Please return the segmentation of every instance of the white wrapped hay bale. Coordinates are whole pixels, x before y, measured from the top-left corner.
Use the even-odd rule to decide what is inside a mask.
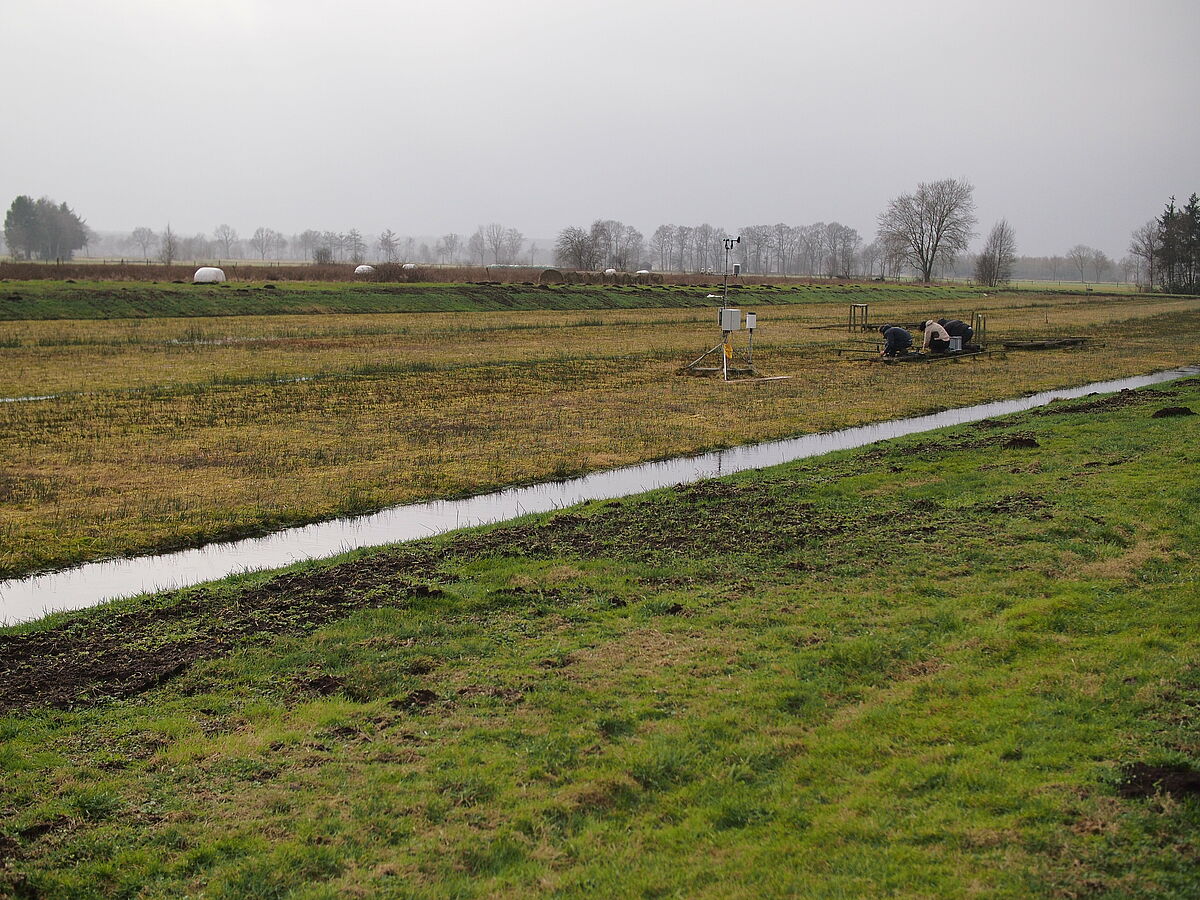
[[[353,273],[357,276],[368,276],[374,274],[376,270],[372,265],[358,265]]]
[[[207,284],[222,283],[226,281],[226,276],[223,270],[217,267],[200,267],[195,272],[193,278],[193,283],[198,284]]]

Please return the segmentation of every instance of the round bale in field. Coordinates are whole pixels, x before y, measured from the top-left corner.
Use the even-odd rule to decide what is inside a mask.
[[[414,263],[408,262],[410,263],[405,263],[400,267],[404,270],[410,270],[408,271],[415,270],[418,266]]]
[[[376,271],[374,267],[366,264],[357,266],[353,273],[357,276],[366,276],[373,275]]]
[[[209,284],[222,283],[226,281],[226,276],[224,272],[221,268],[213,267],[200,267],[195,272],[193,278],[193,284]]]
[[[544,285],[547,284],[563,284],[565,280],[562,272],[556,269],[544,269],[539,278],[539,283]]]

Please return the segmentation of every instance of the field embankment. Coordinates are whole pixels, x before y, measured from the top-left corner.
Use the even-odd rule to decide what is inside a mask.
[[[594,897],[607,896],[1187,897],[1200,892],[1200,754],[1194,709],[1200,701],[1200,497],[1195,479],[1200,413],[1200,378],[1158,388],[1078,401],[814,460],[323,563],[105,607],[0,633],[1,890],[25,897],[214,896]]]
[[[564,285],[542,286],[530,283],[440,283],[384,284],[365,282],[229,282],[218,285],[97,281],[64,282],[44,281],[0,281],[0,320],[162,318],[336,314],[574,310],[713,308],[707,293],[720,290],[720,278],[714,283],[711,278],[697,285]],[[817,303],[884,302],[897,299],[939,300],[983,297],[984,290],[966,285],[911,285],[832,282],[789,285],[737,285],[733,295],[739,302],[766,305]]]

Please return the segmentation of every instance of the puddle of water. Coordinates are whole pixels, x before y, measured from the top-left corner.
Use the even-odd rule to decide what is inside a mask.
[[[431,502],[394,507],[377,513],[288,529],[270,535],[159,555],[92,563],[54,573],[0,582],[0,620],[8,624],[35,619],[51,611],[81,609],[114,598],[197,584],[240,572],[281,567],[303,560],[332,556],[349,550],[408,540],[569,506],[588,500],[610,499],[862,446],[887,439],[1031,409],[1052,401],[1151,385],[1200,373],[1200,365],[1046,392],[925,415],[600,472],[570,480],[510,489],[460,500]]]

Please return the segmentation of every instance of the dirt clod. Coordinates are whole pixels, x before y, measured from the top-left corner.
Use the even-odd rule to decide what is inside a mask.
[[[1122,768],[1122,780],[1117,791],[1124,798],[1143,798],[1152,797],[1159,793],[1170,794],[1177,797],[1200,794],[1200,771],[1185,764],[1158,766],[1141,763],[1133,763]]]
[[[389,702],[389,706],[393,708],[411,711],[427,707],[439,701],[440,697],[433,691],[426,689],[419,689],[412,692],[405,697],[396,699]]]
[[[1041,446],[1037,439],[1026,437],[1013,437],[1004,443],[1004,447],[1012,449],[1025,448],[1037,448]]]
[[[304,690],[325,696],[331,695],[341,690],[346,686],[343,679],[327,674],[321,674],[300,681],[300,687]]]
[[[461,688],[458,692],[459,696],[466,698],[477,697],[492,697],[509,704],[516,704],[522,702],[524,698],[523,693],[518,690],[476,685]]]
[[[1193,416],[1197,414],[1188,407],[1178,406],[1161,408],[1153,413],[1151,417],[1155,419],[1172,417],[1187,416]]]

